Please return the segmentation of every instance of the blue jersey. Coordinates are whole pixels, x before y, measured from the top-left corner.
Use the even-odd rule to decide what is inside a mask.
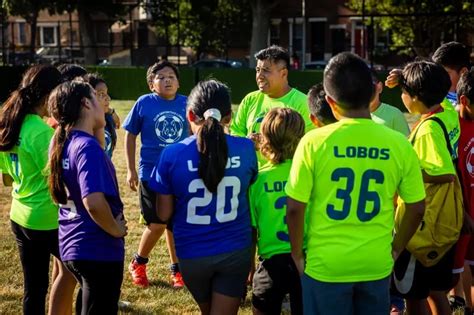
[[[123,123],[123,128],[132,134],[136,135],[141,134],[141,145],[139,165],[139,178],[143,181],[148,181],[152,170],[157,162],[163,149],[170,144],[176,143],[184,139],[188,136],[188,125],[186,119],[186,97],[182,95],[177,94],[174,100],[166,100],[154,93],[141,96],[136,102]]]
[[[197,150],[196,137],[192,136],[177,144],[167,147],[163,152],[160,160],[153,172],[149,184],[151,189],[161,194],[174,195],[175,204],[172,221],[177,257],[184,259],[211,256],[246,248],[251,245],[251,228],[248,195],[248,188],[255,180],[258,172],[256,155],[253,142],[245,138],[235,137],[227,135],[228,159],[224,177],[219,184],[215,194],[208,191],[198,173],[199,154]]]

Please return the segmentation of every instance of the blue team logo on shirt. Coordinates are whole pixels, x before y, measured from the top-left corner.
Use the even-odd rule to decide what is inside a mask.
[[[184,131],[184,118],[174,112],[170,111],[164,111],[155,117],[155,131],[158,138],[162,141],[168,144],[172,144],[181,139],[181,137]]]

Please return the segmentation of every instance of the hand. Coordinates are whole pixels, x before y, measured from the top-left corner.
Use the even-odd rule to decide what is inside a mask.
[[[252,134],[248,135],[248,138],[253,141],[255,146],[255,150],[258,151],[260,150],[261,138],[262,138],[260,133],[250,133]]]
[[[119,233],[116,235],[114,235],[115,237],[120,238],[125,237],[128,233],[127,221],[126,220],[122,212],[115,217],[115,220],[119,228]]]
[[[303,275],[305,266],[305,259],[303,254],[301,252],[301,255],[298,255],[296,256],[292,254],[292,257],[293,259],[299,274],[301,276]]]
[[[137,191],[138,183],[138,177],[137,173],[135,169],[131,170],[128,170],[127,173],[127,182],[129,186],[132,191]]]
[[[392,250],[392,257],[395,262],[398,258],[400,254],[399,252],[393,249]]]
[[[392,70],[391,70],[385,82],[385,86],[389,87],[387,88],[392,88],[396,87],[399,83],[399,82],[402,77],[402,70],[400,69],[394,69]]]
[[[121,128],[120,127],[120,122],[121,124],[120,118],[116,112],[115,111],[112,113],[112,117],[115,125],[116,130],[117,129]]]

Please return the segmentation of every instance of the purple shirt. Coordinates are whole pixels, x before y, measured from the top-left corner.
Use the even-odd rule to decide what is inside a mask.
[[[59,216],[59,239],[60,253],[62,261],[77,260],[110,261],[124,261],[124,239],[111,236],[95,223],[84,206],[82,199],[93,193],[102,192],[108,202],[114,217],[123,212],[123,205],[121,201],[114,167],[110,159],[93,136],[87,133],[75,130],[71,132],[64,146],[62,164],[63,178],[68,194],[68,204],[60,205]]]

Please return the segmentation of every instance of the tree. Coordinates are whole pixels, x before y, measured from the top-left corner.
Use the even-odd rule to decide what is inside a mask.
[[[469,0],[367,0],[363,1],[357,0],[349,0],[349,6],[358,12],[368,14],[372,13],[376,14],[393,15],[374,18],[374,25],[385,31],[390,31],[393,44],[392,49],[395,49],[402,53],[410,53],[420,56],[427,56],[437,48],[441,42],[445,42],[451,40],[458,40],[462,41],[461,34],[467,34],[466,29],[471,29],[474,21],[472,17],[474,6],[473,2]],[[370,19],[366,19],[367,24],[370,25]],[[468,12],[472,13],[470,15],[466,14]]]
[[[248,0],[155,0],[148,3],[147,10],[151,14],[157,34],[166,39],[168,50],[170,45],[179,45],[192,47],[196,53],[198,58],[205,53],[210,53],[219,55],[223,55],[230,43],[235,41],[237,36],[242,37],[249,33],[250,29],[249,12],[244,8],[248,7]]]
[[[23,17],[30,26],[31,30],[30,35],[30,62],[34,61],[36,46],[37,24],[38,15],[40,10],[50,8],[54,0],[37,0],[33,1],[29,0],[2,0],[2,8],[6,10],[7,14],[11,15],[15,15]]]

